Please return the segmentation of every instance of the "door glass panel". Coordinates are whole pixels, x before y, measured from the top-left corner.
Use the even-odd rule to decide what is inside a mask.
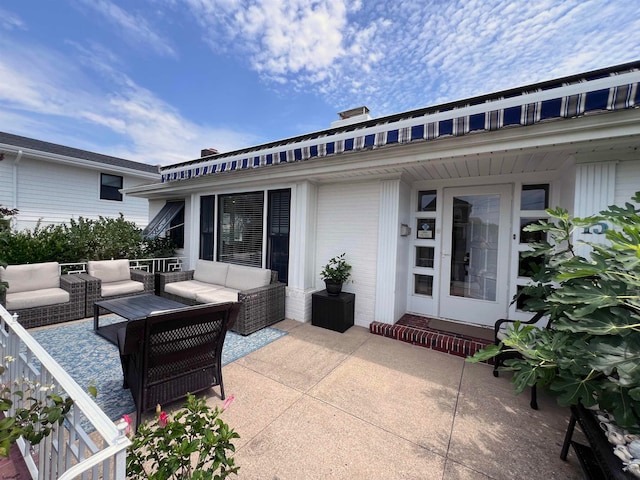
[[[436,210],[437,193],[436,190],[431,190],[427,191],[418,191],[418,211],[427,212],[435,212]]]
[[[434,247],[416,247],[416,258],[415,267],[421,267],[434,268]]]
[[[435,219],[419,218],[416,224],[416,239],[434,239],[435,226],[436,222]]]
[[[455,296],[491,301],[496,301],[496,286],[498,255],[498,238],[500,215],[500,195],[496,194],[474,195],[453,197],[453,222],[451,252],[451,264],[450,295]]]
[[[431,296],[433,291],[433,277],[429,275],[423,275],[415,274],[414,277],[415,281],[414,292],[417,294],[422,295]]]

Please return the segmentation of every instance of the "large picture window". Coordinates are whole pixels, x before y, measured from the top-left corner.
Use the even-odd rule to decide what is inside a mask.
[[[122,201],[123,197],[119,190],[123,188],[123,177],[114,175],[106,174],[102,173],[101,176],[100,195],[100,199],[118,201]]]
[[[254,192],[245,194],[219,195],[218,234],[217,256],[218,261],[251,266],[262,267],[263,214],[264,206],[264,192]]]

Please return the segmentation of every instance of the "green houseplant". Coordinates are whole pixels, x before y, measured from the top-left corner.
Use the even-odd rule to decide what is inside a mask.
[[[546,232],[547,240],[532,245],[532,250],[526,254],[540,265],[530,284],[520,293],[526,298],[525,309],[534,312],[543,312],[550,320],[548,329],[517,323],[507,331],[506,338],[498,345],[489,346],[469,359],[474,362],[490,359],[502,351],[516,351],[523,353],[522,357],[505,361],[506,369],[514,371],[513,380],[517,394],[533,384],[548,388],[564,406],[580,403],[587,407],[596,406],[611,413],[619,426],[631,428],[640,424],[640,207],[640,191],[633,198],[635,204],[627,203],[623,206],[611,206],[598,215],[586,218],[574,218],[561,208],[546,210],[551,219],[526,227],[530,231]],[[607,242],[586,242],[591,252],[580,255],[580,246],[573,243],[573,233],[577,228],[589,233],[605,233]]]
[[[330,259],[320,273],[322,279],[325,283],[328,295],[337,295],[341,292],[343,283],[347,282],[351,275],[352,266],[346,262],[345,255],[345,252]]]

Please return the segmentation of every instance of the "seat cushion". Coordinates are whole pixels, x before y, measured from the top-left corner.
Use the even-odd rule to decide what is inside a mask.
[[[122,281],[107,283],[102,282],[101,297],[109,297],[118,295],[122,295],[139,292],[144,292],[144,283],[131,280],[125,280]]]
[[[193,278],[193,279],[201,282],[223,286],[225,285],[229,264],[204,260],[197,260]]]
[[[198,303],[213,303],[234,302],[238,302],[238,295],[239,291],[237,290],[226,288],[222,288],[211,291],[205,291],[197,292],[195,299]]]
[[[117,260],[91,261],[87,262],[87,272],[92,276],[101,279],[104,287],[104,283],[118,282],[132,279],[131,278],[129,266],[129,261],[126,259],[121,259]]]
[[[0,268],[0,280],[9,283],[7,293],[15,293],[46,289],[56,288],[60,287],[59,265],[56,261],[43,263],[16,265],[10,265],[5,268]]]
[[[271,270],[259,268],[235,265],[231,264],[229,268],[226,281],[225,286],[231,289],[242,291],[269,285],[271,280]]]
[[[9,311],[67,303],[71,300],[68,292],[59,288],[48,288],[38,290],[14,293],[7,291],[6,298],[6,309]]]
[[[197,292],[207,291],[211,291],[224,287],[220,285],[214,285],[194,280],[189,280],[185,281],[166,283],[164,290],[167,293],[189,299],[195,300]]]

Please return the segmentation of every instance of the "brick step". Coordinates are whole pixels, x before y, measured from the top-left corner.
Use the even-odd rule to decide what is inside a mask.
[[[450,328],[456,331],[447,331],[447,322],[414,315],[405,315],[394,325],[378,322],[371,323],[370,328],[371,333],[394,339],[461,357],[466,357],[474,354],[489,344],[494,342],[488,338],[492,335],[492,330],[478,327],[468,327],[460,328],[459,324],[450,323]],[[460,330],[468,330],[477,335],[461,333]],[[429,325],[437,324],[438,328]]]

